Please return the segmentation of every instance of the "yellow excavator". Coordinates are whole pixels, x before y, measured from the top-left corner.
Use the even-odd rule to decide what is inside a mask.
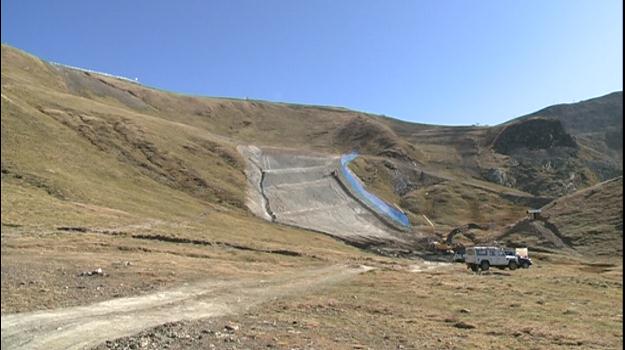
[[[471,229],[487,230],[490,226],[486,225],[470,223],[465,225],[459,226],[450,231],[443,242],[435,242],[431,245],[435,251],[442,253],[453,253],[459,251],[463,251],[465,246],[460,243],[454,243],[453,240],[457,234],[461,233],[466,235]]]

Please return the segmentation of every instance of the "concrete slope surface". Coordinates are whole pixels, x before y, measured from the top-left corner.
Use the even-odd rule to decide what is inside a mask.
[[[340,282],[358,273],[365,272],[371,268],[365,267],[330,266],[299,271],[265,280],[223,281],[210,281],[193,284],[187,284],[181,287],[143,296],[116,299],[91,305],[28,313],[3,315],[1,321],[1,349],[83,349],[97,345],[107,340],[134,334],[144,329],[169,322],[221,316],[240,312],[273,298],[295,295]]]
[[[372,244],[393,243],[402,244],[408,242],[410,234],[397,231],[389,227],[361,203],[348,194],[336,178],[331,173],[338,168],[339,156],[308,153],[272,148],[261,149],[252,146],[238,148],[248,163],[248,172],[254,175],[250,185],[247,204],[251,211],[262,217],[272,217],[275,222],[304,228],[329,234],[355,244]],[[255,167],[254,172],[249,169]]]

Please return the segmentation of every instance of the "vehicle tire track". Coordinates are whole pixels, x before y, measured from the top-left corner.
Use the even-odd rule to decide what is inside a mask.
[[[343,281],[359,273],[367,271],[369,267],[328,266],[320,268],[301,270],[264,280],[208,281],[191,284],[143,296],[115,299],[90,305],[17,314],[1,315],[1,349],[82,349],[95,346],[107,340],[136,334],[144,329],[171,322],[221,316],[238,313],[272,299],[306,292]]]

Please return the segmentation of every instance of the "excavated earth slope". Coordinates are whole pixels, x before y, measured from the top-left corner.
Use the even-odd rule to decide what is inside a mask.
[[[253,146],[239,146],[239,150],[248,162],[246,170],[249,188],[247,204],[251,211],[257,215],[275,222],[304,228],[325,233],[357,245],[407,244],[413,234],[400,232],[387,226],[366,207],[347,193],[341,183],[332,175],[332,171],[337,169],[339,157],[335,155],[305,154],[301,152],[272,148],[259,149]]]

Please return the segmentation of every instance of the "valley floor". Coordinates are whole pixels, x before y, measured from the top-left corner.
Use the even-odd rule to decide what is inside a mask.
[[[265,348],[288,349],[485,349],[622,348],[622,261],[589,262],[574,256],[534,254],[536,265],[527,270],[505,271],[496,270],[480,275],[471,274],[462,264],[435,264],[422,261],[381,257],[347,247],[315,253],[245,249],[194,242],[136,238],[89,232],[67,231],[36,235],[2,227],[2,348],[36,348],[40,346],[95,346],[99,349],[161,349],[252,349]],[[80,276],[100,266],[104,275]],[[366,272],[361,265],[371,266]]]

